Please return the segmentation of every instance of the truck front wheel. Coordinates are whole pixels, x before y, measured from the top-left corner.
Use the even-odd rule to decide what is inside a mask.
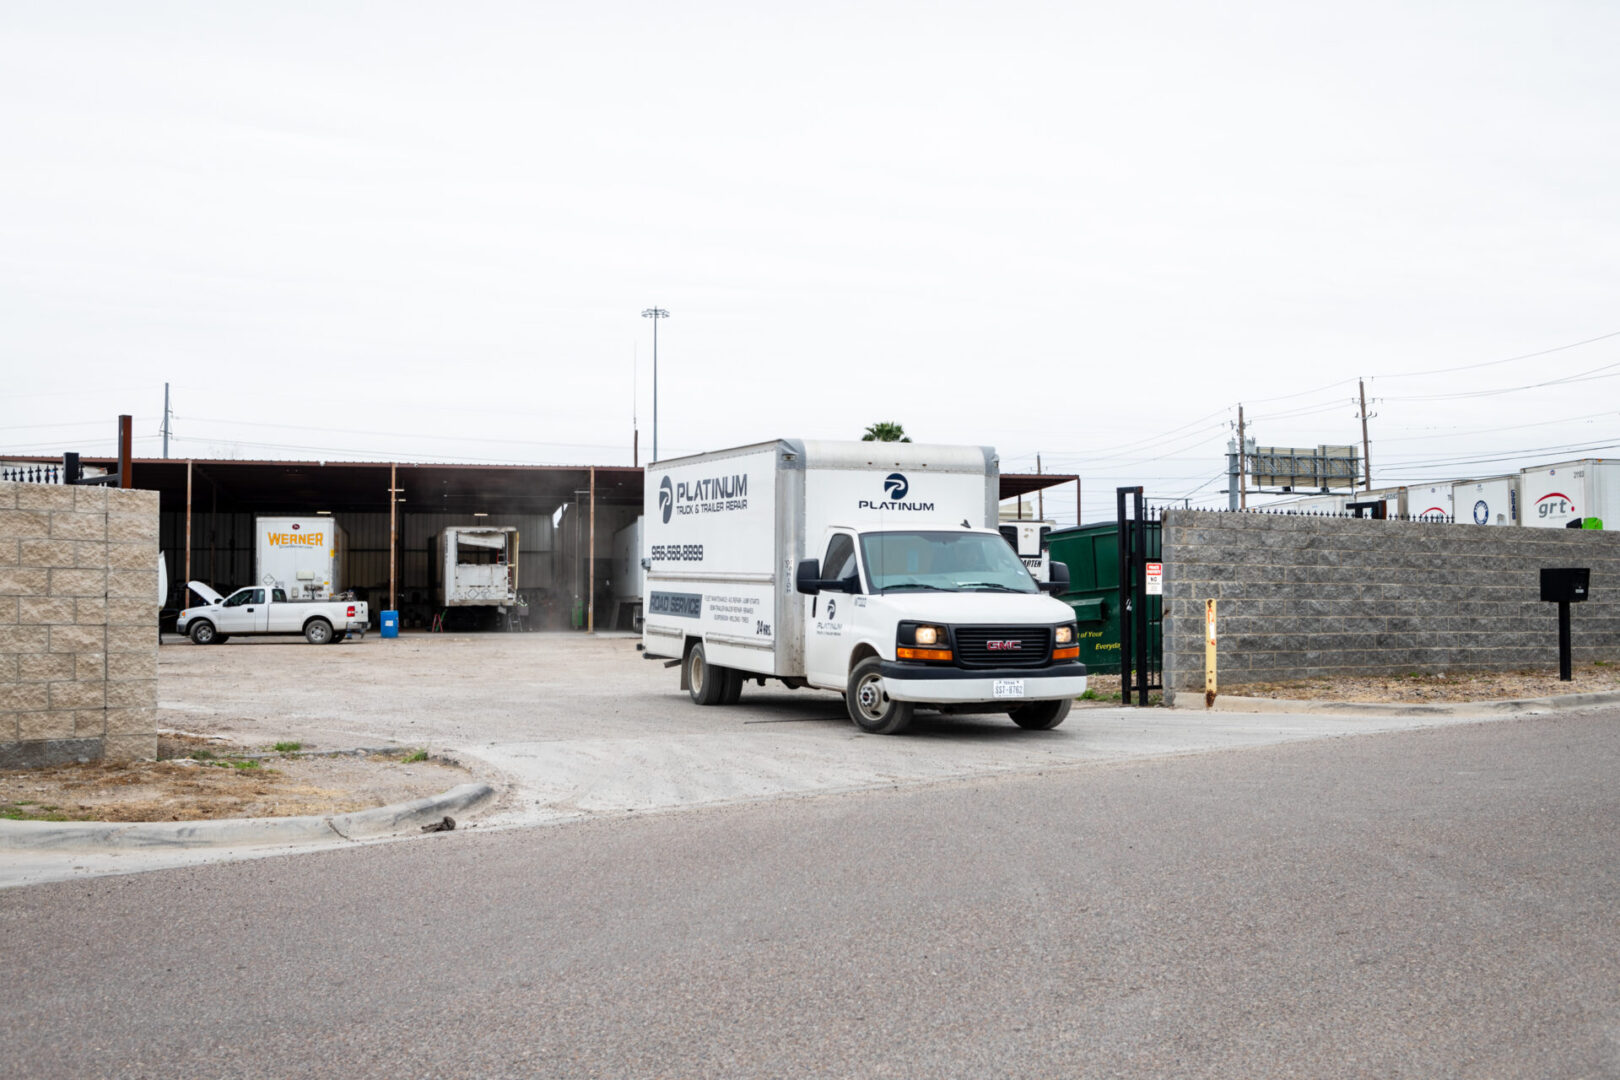
[[[309,643],[315,645],[321,645],[329,643],[333,637],[333,630],[331,624],[323,619],[317,618],[309,621],[304,628],[304,635]]]
[[[708,664],[703,644],[699,642],[693,645],[686,657],[686,678],[691,698],[698,705],[707,706],[721,704],[728,682],[728,672],[725,668]]]
[[[846,706],[851,719],[861,730],[876,734],[896,734],[905,729],[911,722],[914,710],[913,703],[891,699],[883,692],[879,659],[870,657],[856,664],[851,673],[846,694]]]
[[[214,643],[216,636],[216,630],[212,623],[205,620],[199,620],[193,623],[189,631],[189,636],[193,643],[200,645],[208,645]]]
[[[1068,715],[1072,705],[1072,699],[1036,702],[1010,709],[1009,715],[1020,727],[1031,730],[1048,730],[1059,726]]]

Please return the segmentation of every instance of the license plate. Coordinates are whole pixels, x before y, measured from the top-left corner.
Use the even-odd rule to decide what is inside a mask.
[[[1025,685],[1024,680],[993,680],[993,697],[997,699],[1008,698],[1023,698],[1025,694]]]

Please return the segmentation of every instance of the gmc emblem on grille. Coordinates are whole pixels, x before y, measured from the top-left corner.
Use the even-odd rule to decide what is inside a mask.
[[[990,640],[986,642],[986,648],[991,651],[1016,651],[1021,650],[1022,646],[1021,641],[1015,640]]]

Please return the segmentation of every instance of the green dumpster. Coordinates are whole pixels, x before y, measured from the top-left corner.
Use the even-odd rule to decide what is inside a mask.
[[[1120,626],[1118,591],[1118,525],[1114,521],[1055,531],[1049,535],[1048,544],[1051,561],[1066,563],[1070,574],[1070,589],[1059,597],[1075,610],[1080,648],[1079,658],[1091,673],[1118,673],[1120,669]],[[1149,608],[1150,655],[1157,655],[1159,647],[1161,596],[1148,597]],[[1160,532],[1155,521],[1148,528],[1148,560],[1161,560]]]

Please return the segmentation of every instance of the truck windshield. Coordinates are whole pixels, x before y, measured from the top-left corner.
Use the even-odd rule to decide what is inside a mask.
[[[913,590],[964,591],[985,591],[1035,593],[1039,590],[1023,563],[1001,536],[967,532],[929,531],[925,532],[887,532],[862,534],[861,543],[867,570],[873,592]]]

